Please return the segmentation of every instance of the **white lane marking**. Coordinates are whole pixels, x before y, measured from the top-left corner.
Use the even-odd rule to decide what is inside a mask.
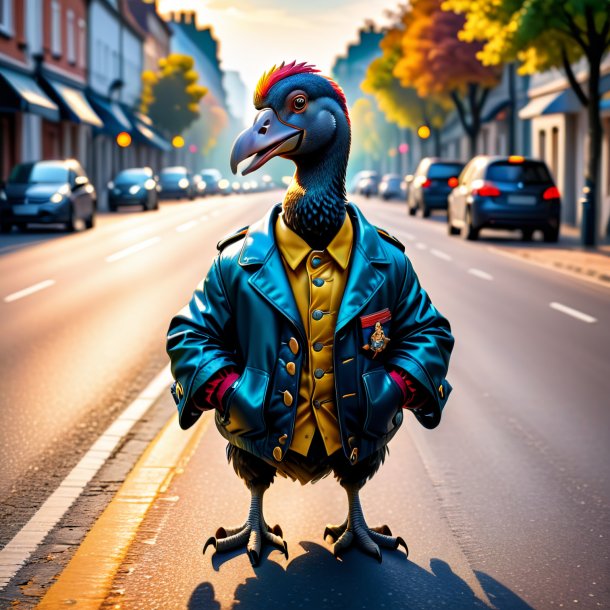
[[[417,249],[424,250],[427,248],[427,245],[421,242],[419,242],[415,244],[415,246]]]
[[[56,283],[55,280],[48,279],[40,282],[34,285],[24,289],[16,292],[4,297],[4,302],[9,303],[30,295],[44,289],[54,285]]]
[[[567,306],[557,302],[552,302],[548,305],[553,309],[580,320],[587,323],[593,323],[597,322],[597,319],[589,315]]]
[[[132,428],[143,416],[162,393],[167,390],[172,380],[169,364],[152,381],[106,430],[97,440],[85,455],[25,525],[0,552],[0,590],[5,587],[36,550],[48,534],[64,515]]]
[[[208,220],[208,216],[206,215],[204,215],[200,217],[200,219],[202,222],[206,222]]]
[[[405,238],[410,241],[414,241],[416,239],[414,235],[413,234],[404,232],[405,233],[402,233]]]
[[[176,231],[179,232],[184,232],[189,230],[194,227],[198,224],[198,220],[193,220],[182,224],[177,227],[176,226]]]
[[[153,245],[159,242],[161,238],[157,236],[131,246],[106,257],[106,261],[110,263],[124,258],[132,254],[136,253]]]
[[[442,251],[440,251],[436,249],[432,249],[431,248],[430,253],[438,258],[439,258],[446,261],[451,261],[452,257],[448,254]]]
[[[484,271],[474,268],[469,268],[468,273],[476,277],[489,281],[493,280],[493,276],[490,274]]]

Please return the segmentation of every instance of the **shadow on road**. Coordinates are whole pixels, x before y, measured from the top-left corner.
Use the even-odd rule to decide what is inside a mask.
[[[301,546],[307,552],[289,563],[286,569],[273,561],[264,561],[256,570],[256,576],[248,579],[235,590],[233,608],[244,610],[263,608],[310,608],[321,609],[352,608],[388,609],[395,608],[406,609],[447,607],[453,610],[485,609],[490,607],[476,597],[469,585],[453,572],[449,564],[439,559],[431,559],[430,572],[407,560],[401,552],[385,552],[383,563],[379,564],[358,552],[348,552],[342,561],[337,561],[327,549],[312,542],[301,542]],[[478,572],[477,577],[496,610],[521,610],[532,609],[520,597],[486,574]],[[212,583],[206,582],[198,585],[191,595],[188,610],[220,610],[220,603],[216,600]]]

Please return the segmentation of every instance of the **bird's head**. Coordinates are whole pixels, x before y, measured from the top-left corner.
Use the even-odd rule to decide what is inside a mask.
[[[231,156],[231,166],[233,173],[237,173],[238,165],[248,158],[249,162],[241,174],[245,175],[259,168],[272,158],[278,156],[292,160],[298,167],[317,165],[332,157],[337,157],[339,165],[346,166],[349,153],[350,126],[346,100],[341,88],[331,79],[321,75],[313,65],[292,63],[275,66],[261,77],[255,90],[254,105],[259,111],[252,126],[241,133],[235,141]]]

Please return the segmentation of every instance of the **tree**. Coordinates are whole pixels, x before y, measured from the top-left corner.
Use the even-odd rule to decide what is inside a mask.
[[[380,109],[385,115],[387,120],[401,127],[415,130],[423,124],[428,125],[435,137],[436,148],[440,149],[440,129],[444,122],[448,105],[448,99],[441,96],[431,95],[425,98],[420,97],[414,88],[404,86],[395,75],[395,68],[402,55],[401,43],[404,32],[403,14],[398,16],[396,25],[388,30],[380,44],[382,55],[371,62],[361,87],[364,92],[374,96]],[[436,155],[441,151],[436,150]]]
[[[481,125],[481,114],[490,89],[499,83],[501,73],[497,67],[484,66],[477,58],[477,53],[482,50],[483,43],[460,40],[457,35],[462,29],[465,20],[463,16],[451,11],[442,11],[441,6],[442,0],[412,0],[411,7],[403,19],[405,26],[401,41],[401,55],[393,72],[403,86],[414,88],[418,96],[425,98],[429,96],[444,97],[449,96],[455,107],[462,125],[469,139],[470,157],[476,154],[477,140]]]
[[[143,88],[141,102],[141,110],[151,118],[154,124],[171,135],[177,135],[183,132],[200,114],[199,102],[207,92],[206,88],[198,84],[199,75],[193,68],[194,62],[191,56],[171,54],[167,57],[159,59],[159,72],[147,71],[142,73]]]
[[[562,66],[570,85],[582,105],[587,108],[589,137],[588,161],[585,178],[587,204],[584,209],[582,227],[582,240],[585,245],[594,245],[597,238],[596,229],[603,129],[600,114],[600,83],[602,58],[610,47],[610,0],[480,0],[476,3],[465,0],[445,0],[443,8],[464,14],[466,20],[459,37],[467,41],[485,41],[479,57],[485,65],[495,65],[505,61],[518,60],[521,73],[532,73]],[[586,57],[589,78],[585,90],[573,71],[572,63]]]

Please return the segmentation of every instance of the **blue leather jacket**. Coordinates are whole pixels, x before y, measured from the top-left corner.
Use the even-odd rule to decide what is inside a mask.
[[[277,205],[247,230],[222,244],[205,280],[197,288],[189,305],[172,319],[168,333],[167,350],[171,360],[180,425],[186,430],[202,415],[192,402],[195,392],[223,367],[232,366],[242,372],[223,415],[215,414],[219,432],[233,444],[271,462],[279,441],[284,449],[291,445],[296,409],[285,404],[284,391],[296,397],[303,359],[307,357],[306,334],[274,238],[274,227],[281,205]],[[402,423],[401,392],[386,370],[390,366],[402,368],[430,393],[429,411],[415,414],[425,428],[437,427],[451,387],[445,378],[454,341],[448,321],[438,312],[421,286],[401,244],[369,223],[354,204],[347,204],[355,229],[349,275],[335,329],[334,350],[334,372],[337,410],[343,449],[353,464],[388,443]],[[373,322],[381,320],[388,344],[382,352],[364,349],[374,329]],[[290,374],[285,364],[294,363],[297,371]]]

